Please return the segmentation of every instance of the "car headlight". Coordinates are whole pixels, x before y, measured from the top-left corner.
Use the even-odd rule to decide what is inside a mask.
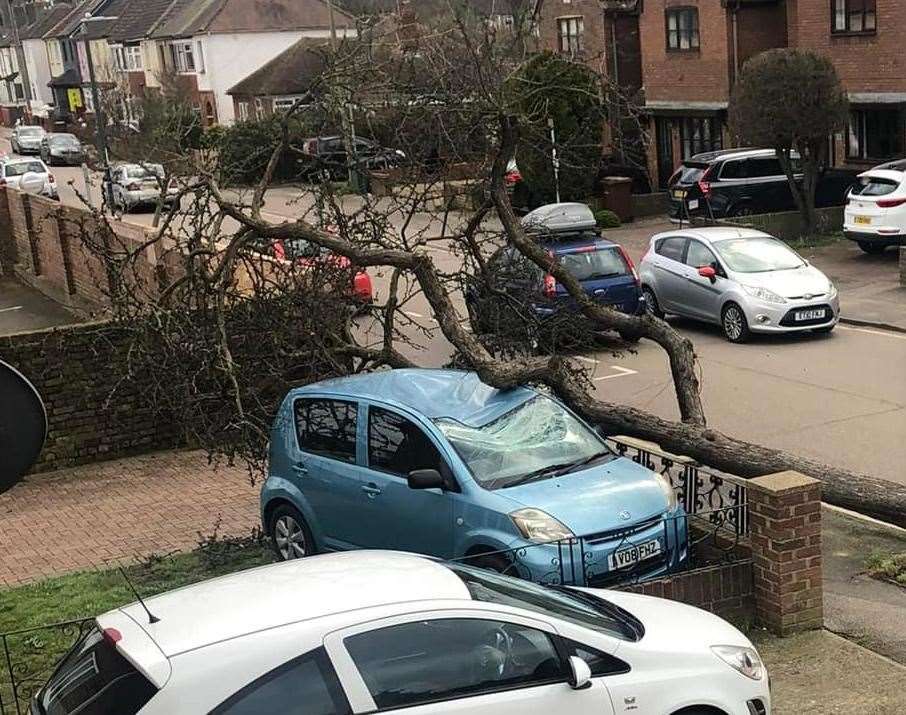
[[[837,297],[838,291],[834,283],[830,282],[829,281],[827,295],[829,300],[832,300]]]
[[[673,486],[669,477],[659,473],[655,473],[655,479],[662,490],[667,501],[667,508],[669,512],[675,510],[678,504],[678,500],[676,491]]]
[[[763,287],[749,286],[742,285],[743,289],[751,296],[770,303],[776,303],[781,304],[787,302],[786,299]]]
[[[765,669],[758,652],[754,648],[735,646],[719,645],[711,647],[712,652],[727,664],[743,675],[753,680],[762,680],[765,675]]]
[[[525,508],[512,513],[510,517],[523,537],[529,540],[541,543],[552,542],[574,538],[573,532],[547,513],[541,510],[533,508]]]

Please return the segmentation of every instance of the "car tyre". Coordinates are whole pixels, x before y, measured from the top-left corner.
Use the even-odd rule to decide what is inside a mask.
[[[268,530],[272,545],[277,556],[282,562],[306,557],[316,554],[316,549],[313,537],[305,519],[297,509],[287,504],[283,504],[277,508],[271,516]]]
[[[745,314],[741,307],[738,304],[730,302],[724,307],[721,317],[721,324],[724,334],[728,341],[735,343],[744,343],[750,338],[751,334]]]
[[[867,254],[872,255],[878,255],[883,254],[888,246],[867,241],[858,241],[858,245],[861,250]]]
[[[646,301],[646,312],[655,317],[661,319],[665,318],[665,315],[660,306],[653,290],[649,286],[645,286],[641,289]]]

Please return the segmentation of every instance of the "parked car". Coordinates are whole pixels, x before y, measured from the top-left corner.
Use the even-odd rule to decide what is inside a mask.
[[[323,269],[325,281],[330,283],[336,275],[349,276],[348,289],[343,290],[347,298],[360,308],[367,307],[373,303],[374,297],[372,279],[365,269],[354,269],[346,257],[334,254],[324,248],[304,239],[291,239],[263,240],[257,246],[258,251],[275,259],[289,261],[305,268],[315,269],[319,267]]]
[[[32,154],[36,155],[40,153],[41,143],[45,135],[45,130],[38,126],[20,125],[14,128],[10,140],[12,151],[15,154],[21,155]]]
[[[8,158],[0,160],[0,187],[13,188],[35,193],[59,201],[58,189],[55,177],[49,171],[47,167],[39,158]]]
[[[98,616],[35,697],[32,712],[59,715],[87,713],[126,715],[233,715],[283,713],[314,715],[350,715],[354,713],[457,713],[463,715],[547,715],[553,711],[581,715],[609,715],[640,707],[639,713],[770,715],[771,703],[768,675],[756,648],[740,631],[715,615],[678,602],[623,592],[545,587],[468,566],[404,554],[376,551],[323,556],[299,562],[270,565],[221,577],[150,598]]]
[[[639,267],[648,309],[659,316],[669,313],[720,325],[727,339],[733,342],[744,342],[754,333],[786,333],[808,331],[827,333],[833,330],[839,320],[840,308],[837,289],[826,276],[782,242],[760,231],[727,227],[712,227],[667,232],[654,235]]]
[[[345,180],[351,165],[362,171],[387,169],[400,164],[407,158],[402,151],[383,147],[371,140],[359,137],[355,139],[355,162],[348,159],[344,139],[340,136],[325,136],[306,139],[302,144],[302,173],[311,179],[326,174],[331,180]]]
[[[67,133],[52,133],[46,135],[41,142],[40,152],[43,160],[50,165],[79,166],[87,161],[84,148],[79,140],[75,135]]]
[[[172,178],[164,189],[163,185],[166,181],[164,168],[159,164],[121,164],[112,166],[110,172],[110,190],[107,195],[111,197],[115,209],[124,212],[130,212],[138,208],[156,209],[164,190],[164,206],[169,209],[178,199],[179,190]]]
[[[526,387],[500,391],[483,384],[475,373],[452,370],[409,369],[380,372],[325,381],[290,391],[280,408],[272,430],[268,476],[261,493],[262,523],[281,559],[292,559],[323,551],[376,548],[400,549],[447,558],[473,557],[480,565],[539,581],[562,579],[554,566],[565,542],[574,543],[576,561],[572,576],[596,586],[634,576],[662,574],[682,564],[687,557],[685,516],[669,479],[615,454],[593,429],[553,398]]]
[[[844,236],[856,242],[863,251],[870,254],[881,253],[888,247],[906,245],[906,161],[901,168],[873,169],[860,175],[858,183],[853,186],[848,195],[844,215]]]
[[[519,330],[537,325],[539,337],[549,340],[558,334],[592,330],[580,318],[576,302],[550,274],[546,274],[514,247],[506,246],[497,250],[487,262],[491,285],[477,278],[468,282],[465,291],[465,301],[473,332],[480,334]],[[586,205],[575,203],[548,204],[522,218],[523,225],[560,264],[581,283],[585,292],[597,302],[630,314],[640,314],[644,309],[640,284],[634,265],[623,247],[604,238],[596,227],[595,217]]]
[[[796,206],[788,181],[773,150],[759,149],[731,149],[695,155],[683,162],[668,182],[669,215],[672,220],[684,220],[691,217],[706,218],[726,218],[795,210]],[[857,172],[843,169],[827,169],[822,171],[816,189],[816,207],[842,206],[845,202],[846,193],[856,180]],[[794,152],[793,159],[795,176],[801,181],[801,174],[798,168],[799,158]]]

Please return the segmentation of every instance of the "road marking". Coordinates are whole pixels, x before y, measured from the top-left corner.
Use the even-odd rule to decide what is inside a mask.
[[[584,356],[575,356],[575,359],[589,364],[596,365],[600,362],[596,359],[594,359]]]
[[[888,332],[863,328],[843,326],[838,324],[837,329],[847,331],[858,332],[881,336],[895,339],[906,340],[906,335],[894,333],[895,332]]]
[[[15,306],[13,307],[9,307],[0,309],[0,313],[10,312],[20,310],[24,307],[22,306]]]
[[[409,317],[413,318],[422,319],[426,317],[422,314],[410,311],[402,311],[403,313]]]
[[[607,375],[594,378],[593,381],[596,382],[622,377],[638,374],[638,371],[613,365],[610,365],[612,370],[617,371],[613,374]]]

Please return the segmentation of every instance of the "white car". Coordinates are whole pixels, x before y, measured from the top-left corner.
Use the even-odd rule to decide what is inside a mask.
[[[906,245],[906,171],[894,169],[877,168],[860,174],[858,183],[848,192],[844,215],[844,235],[857,243],[862,250],[871,254],[880,253],[890,246]]]
[[[638,269],[648,310],[661,318],[668,313],[720,325],[729,342],[743,343],[754,333],[831,332],[840,320],[839,292],[827,276],[778,239],[757,230],[728,227],[705,227],[674,230],[654,235]]]
[[[36,158],[3,158],[0,162],[0,187],[14,188],[31,193],[35,193],[55,200],[59,199],[57,184],[55,178],[50,172],[44,162]]]
[[[756,650],[743,634],[718,617],[686,605],[639,595],[594,589],[548,588],[473,567],[395,552],[361,551],[312,557],[241,572],[151,598],[97,617],[96,625],[68,655],[33,701],[33,712],[61,715],[86,711],[122,715],[256,714],[345,715],[364,713],[455,713],[459,715],[609,715],[631,712],[647,715],[766,715],[771,712],[768,676]]]

